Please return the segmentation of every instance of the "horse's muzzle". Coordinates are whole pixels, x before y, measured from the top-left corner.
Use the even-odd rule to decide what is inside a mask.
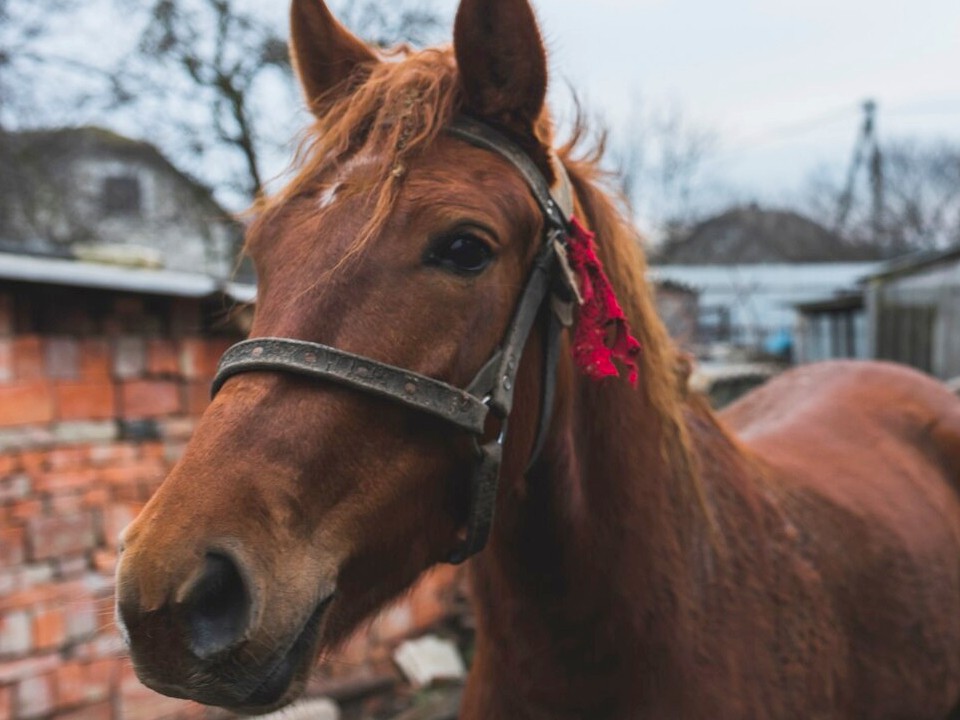
[[[263,629],[256,627],[257,594],[241,562],[227,553],[211,550],[188,578],[161,600],[149,597],[124,575],[122,557],[118,573],[116,617],[129,646],[134,667],[141,682],[160,693],[244,712],[264,712],[283,705],[291,699],[304,680],[312,664],[322,620],[333,599],[332,594],[325,597],[287,642],[273,649],[276,638],[271,634],[270,643],[257,640]],[[264,657],[267,646],[273,651]]]

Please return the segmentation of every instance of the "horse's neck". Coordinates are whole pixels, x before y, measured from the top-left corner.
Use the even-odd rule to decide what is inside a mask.
[[[645,681],[664,691],[669,677],[676,677],[676,642],[691,572],[690,563],[698,545],[698,520],[690,511],[678,484],[691,479],[679,476],[662,447],[666,425],[642,390],[633,393],[611,380],[598,384],[578,377],[572,401],[560,408],[542,462],[524,481],[507,481],[489,549],[474,561],[474,591],[478,606],[477,674],[509,682],[518,705],[576,708],[576,703],[598,701],[605,693],[624,701],[622,688],[617,689],[618,673],[627,673],[639,694]],[[506,713],[491,696],[488,710]]]

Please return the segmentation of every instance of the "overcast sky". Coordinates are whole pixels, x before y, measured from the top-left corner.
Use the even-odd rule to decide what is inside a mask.
[[[539,0],[536,5],[551,54],[554,77],[566,78],[589,103],[615,117],[626,115],[632,97],[639,95],[651,103],[676,103],[695,122],[718,133],[719,150],[711,166],[745,193],[773,199],[796,188],[815,165],[829,163],[844,167],[849,159],[860,118],[860,104],[868,96],[879,102],[878,126],[881,136],[945,136],[960,141],[960,0],[548,0]]]
[[[795,196],[815,167],[829,165],[838,175],[846,169],[860,122],[862,101],[869,97],[879,101],[879,137],[948,137],[960,143],[960,0],[534,0],[551,56],[553,104],[562,108],[569,100],[568,82],[592,112],[603,114],[613,126],[622,125],[637,97],[649,107],[676,106],[691,123],[716,135],[716,147],[707,168],[728,200],[758,199],[772,204]],[[285,26],[288,9],[287,0],[243,0]],[[108,16],[93,11],[73,31],[77,42],[89,46],[89,38],[104,32],[96,20]],[[458,0],[435,0],[451,19]],[[90,0],[89,10],[109,0]],[[133,36],[133,29],[113,29],[121,34]]]

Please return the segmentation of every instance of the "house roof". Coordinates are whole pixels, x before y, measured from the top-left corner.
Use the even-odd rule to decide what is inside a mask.
[[[83,262],[59,258],[26,256],[18,254],[0,253],[0,280],[112,290],[151,295],[197,298],[222,293],[240,302],[252,302],[256,295],[256,286],[252,284],[220,281],[205,274],[176,272],[168,270],[136,268]]]
[[[669,239],[654,254],[654,262],[660,264],[723,265],[773,263],[814,263],[863,261],[876,259],[876,253],[867,248],[849,245],[839,236],[818,223],[793,211],[777,210],[764,210],[755,205],[734,208],[701,222],[686,233]]]
[[[893,277],[912,274],[940,264],[960,260],[960,244],[949,248],[940,250],[925,250],[898,257],[884,263],[864,279],[868,280],[887,279]]]
[[[127,137],[101,127],[83,126],[4,133],[0,139],[0,190],[12,184],[21,193],[38,191],[40,184],[50,184],[55,182],[63,165],[72,158],[100,154],[145,162],[177,175],[192,192],[196,201],[218,216],[227,218],[231,215],[216,202],[210,189],[175,166],[151,143]],[[0,234],[3,230],[3,218],[0,214]]]

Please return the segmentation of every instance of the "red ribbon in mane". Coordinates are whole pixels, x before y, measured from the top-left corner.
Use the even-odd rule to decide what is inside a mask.
[[[596,380],[620,374],[613,362],[614,357],[629,369],[628,379],[631,385],[636,386],[638,379],[637,358],[641,350],[641,344],[632,334],[624,314],[598,256],[594,233],[587,230],[575,216],[570,222],[571,232],[568,238],[570,264],[579,281],[583,302],[580,307],[573,342],[574,360],[584,373]],[[612,342],[607,344],[612,329]]]

